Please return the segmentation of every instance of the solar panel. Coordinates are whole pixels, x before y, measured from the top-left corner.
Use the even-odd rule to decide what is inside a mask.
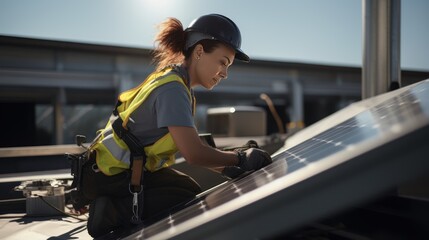
[[[124,239],[227,239],[262,238],[271,237],[283,232],[292,230],[302,225],[371,199],[393,188],[400,183],[429,172],[429,162],[426,157],[429,152],[429,79],[410,86],[367,100],[355,104],[321,121],[290,138],[282,149],[273,155],[273,164],[224,185],[215,190],[204,194],[183,209],[153,224],[136,230]]]

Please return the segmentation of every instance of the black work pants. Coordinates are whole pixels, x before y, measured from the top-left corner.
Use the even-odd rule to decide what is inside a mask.
[[[201,190],[200,186],[190,177],[176,170],[169,168],[164,168],[155,172],[144,172],[143,209],[142,220],[153,218],[179,204],[193,199]],[[123,181],[121,188],[117,192],[113,189],[108,190],[113,194],[106,193],[97,197],[90,205],[89,217],[87,226],[89,234],[93,237],[98,237],[117,229],[131,226],[130,220],[133,215],[132,206],[133,194],[127,193],[129,180],[125,181],[118,179],[119,182]],[[106,176],[102,176],[102,178],[111,178]]]

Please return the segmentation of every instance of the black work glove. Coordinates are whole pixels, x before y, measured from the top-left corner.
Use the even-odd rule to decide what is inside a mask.
[[[245,172],[245,171],[240,168],[236,166],[225,166],[225,167],[222,172],[222,175],[225,177],[232,179],[236,178]]]
[[[269,154],[263,150],[256,148],[250,148],[244,151],[238,150],[237,153],[239,160],[238,166],[226,166],[222,172],[223,176],[233,179],[237,177],[247,171],[257,170],[273,162]]]
[[[259,169],[268,165],[273,162],[270,156],[266,151],[256,148],[250,148],[244,151],[238,151],[237,153],[239,160],[239,162],[237,166],[238,167],[244,171],[258,170]]]

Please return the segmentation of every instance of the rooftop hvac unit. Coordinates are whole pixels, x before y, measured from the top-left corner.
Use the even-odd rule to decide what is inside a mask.
[[[226,107],[212,108],[208,109],[207,114],[207,132],[213,133],[213,136],[220,137],[231,137],[254,136],[266,136],[266,113],[264,109],[259,107],[245,106],[237,106],[235,107]]]

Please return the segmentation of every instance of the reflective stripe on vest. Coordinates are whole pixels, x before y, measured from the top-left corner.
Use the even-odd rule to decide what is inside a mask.
[[[116,134],[111,127],[111,123],[117,118],[113,117],[109,121],[106,127],[101,131],[101,135],[91,149],[96,151],[96,161],[99,169],[106,175],[115,175],[129,168],[130,164],[130,152],[127,146]],[[123,103],[117,107],[119,114],[125,124],[127,123],[130,115],[134,111],[143,103],[154,89],[167,83],[175,81],[182,83],[188,89],[183,80],[175,74],[169,74],[172,68],[168,68],[151,75],[141,84],[137,87],[121,94],[119,100]],[[144,148],[146,155],[146,160],[145,169],[152,172],[172,165],[175,161],[175,155],[177,148],[169,132],[153,144]],[[187,90],[192,102],[194,102],[191,93]]]

